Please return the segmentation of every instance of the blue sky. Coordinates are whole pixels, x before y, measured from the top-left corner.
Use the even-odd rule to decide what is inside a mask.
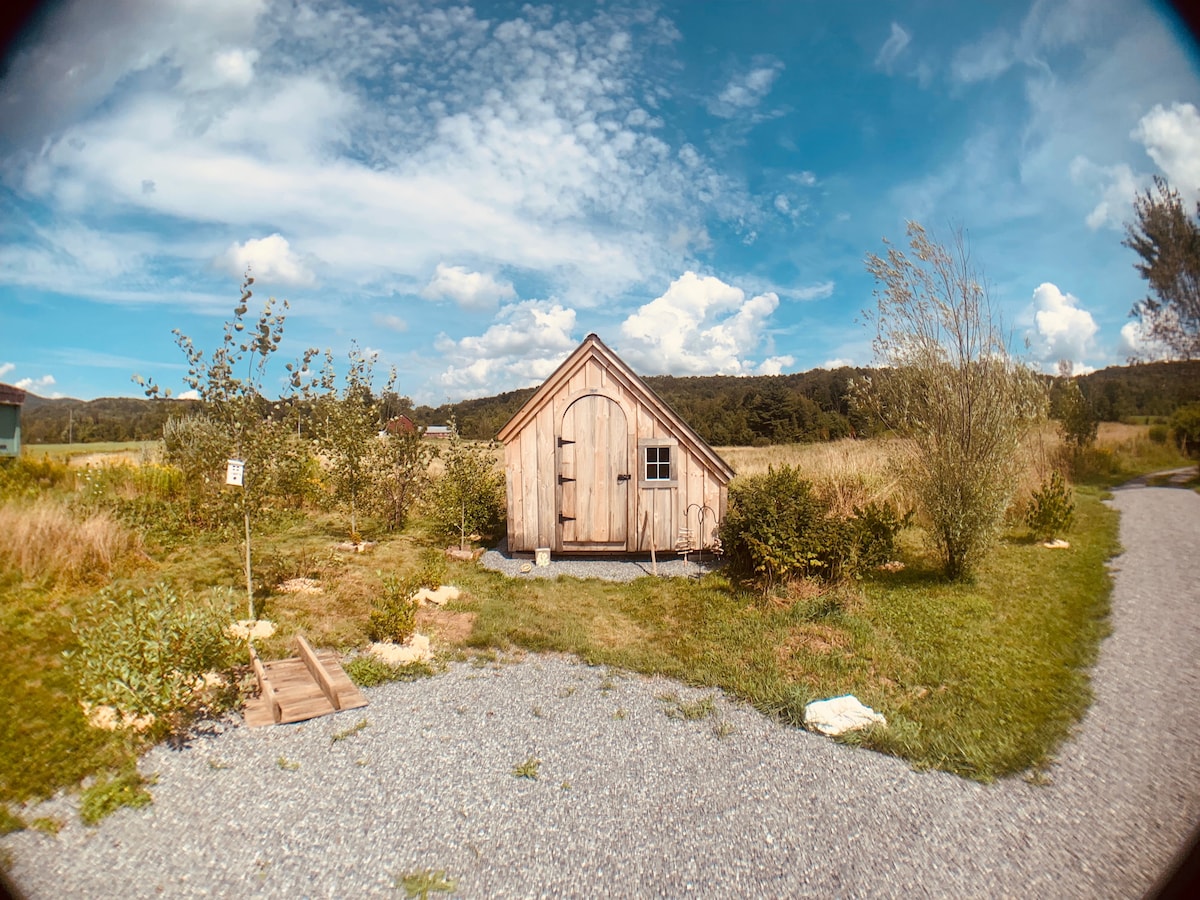
[[[1070,357],[1081,370],[1123,362],[1140,340],[1127,311],[1145,292],[1121,239],[1132,196],[1159,172],[1191,199],[1200,194],[1200,84],[1195,46],[1167,7],[1133,0],[998,3],[922,2],[753,2],[385,4],[164,0],[79,1],[50,7],[11,58],[0,88],[0,378],[47,396],[135,396],[134,371],[180,391],[185,367],[170,330],[179,327],[202,347],[214,347],[250,264],[259,301],[270,294],[292,303],[279,365],[312,345],[343,356],[354,339],[398,371],[400,391],[431,404],[537,384],[590,332],[596,332],[642,374],[759,374],[871,361],[870,333],[858,320],[873,291],[862,260],[916,218],[939,236],[963,225],[1017,350],[1041,368]]]

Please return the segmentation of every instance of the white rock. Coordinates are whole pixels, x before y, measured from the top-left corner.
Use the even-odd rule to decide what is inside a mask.
[[[805,707],[804,722],[806,728],[831,736],[835,736],[877,724],[887,726],[886,718],[881,714],[864,705],[853,695],[845,695],[825,700],[811,702]]]
[[[1070,543],[1065,540],[1061,539],[1055,539],[1041,543],[1043,547],[1051,549],[1066,549],[1070,547]]]
[[[423,605],[428,602],[440,607],[450,601],[459,599],[461,592],[459,588],[449,585],[442,585],[435,591],[428,588],[421,588],[414,596],[419,605]]]
[[[432,659],[429,637],[418,634],[413,634],[409,641],[402,645],[391,642],[377,642],[370,645],[369,652],[381,660],[391,665],[406,665]]]

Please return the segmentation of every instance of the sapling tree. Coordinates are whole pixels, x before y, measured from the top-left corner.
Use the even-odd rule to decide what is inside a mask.
[[[462,440],[453,426],[448,448],[443,455],[444,472],[432,487],[432,513],[437,524],[445,533],[457,535],[460,549],[466,549],[469,537],[474,534],[489,534],[496,530],[503,518],[505,498],[504,475],[495,469],[495,451],[492,445],[474,445]]]
[[[919,223],[909,222],[907,230],[912,256],[889,244],[885,256],[868,254],[865,266],[877,281],[876,306],[864,314],[875,328],[874,349],[881,368],[854,383],[854,401],[903,439],[903,471],[925,514],[948,577],[968,576],[992,543],[1017,484],[1021,463],[1021,443],[1028,429],[1044,414],[1046,390],[1036,374],[1009,355],[1003,332],[960,230],[949,249],[931,240]]]
[[[416,428],[389,424],[377,444],[374,467],[373,504],[390,529],[400,530],[405,526],[411,509],[429,486],[429,466],[436,453],[431,443],[423,440],[421,431]]]
[[[327,351],[319,382],[319,391],[313,403],[318,447],[329,464],[333,490],[337,500],[345,504],[348,512],[351,541],[359,541],[358,516],[360,507],[374,479],[373,464],[378,451],[380,425],[378,404],[373,393],[373,370],[375,357],[353,345],[349,353],[349,363],[340,392],[331,351]]]
[[[239,505],[244,527],[245,573],[249,618],[255,618],[253,591],[251,541],[251,512],[260,509],[269,497],[275,461],[280,457],[279,449],[291,431],[272,414],[279,411],[279,404],[271,402],[262,394],[269,361],[280,345],[288,303],[269,298],[256,320],[247,320],[254,280],[248,271],[242,284],[242,294],[231,318],[224,323],[221,343],[208,355],[178,328],[173,330],[176,342],[185,355],[189,368],[183,382],[198,395],[206,440],[193,443],[191,449],[216,455],[207,465],[196,465],[214,475],[223,468],[221,457],[243,461],[244,467]],[[307,350],[300,363],[288,366],[292,383],[298,386],[315,351]],[[134,374],[133,380],[144,388],[146,396],[153,398],[172,394],[150,380]]]

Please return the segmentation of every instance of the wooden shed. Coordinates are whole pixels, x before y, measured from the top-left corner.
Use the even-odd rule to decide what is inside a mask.
[[[18,456],[20,452],[20,433],[21,407],[26,397],[26,392],[18,387],[0,383],[0,456]]]
[[[558,553],[641,553],[710,547],[726,510],[728,484],[734,473],[727,463],[593,333],[559,367],[498,433],[505,448],[509,551],[523,552],[546,548]]]

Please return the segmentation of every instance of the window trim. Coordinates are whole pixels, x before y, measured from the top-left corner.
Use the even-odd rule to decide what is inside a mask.
[[[679,459],[678,452],[678,441],[673,438],[643,438],[638,441],[638,487],[652,489],[659,488],[673,488],[678,486]],[[656,449],[665,448],[671,450],[670,473],[670,479],[650,479],[646,478],[647,468],[647,449]]]

